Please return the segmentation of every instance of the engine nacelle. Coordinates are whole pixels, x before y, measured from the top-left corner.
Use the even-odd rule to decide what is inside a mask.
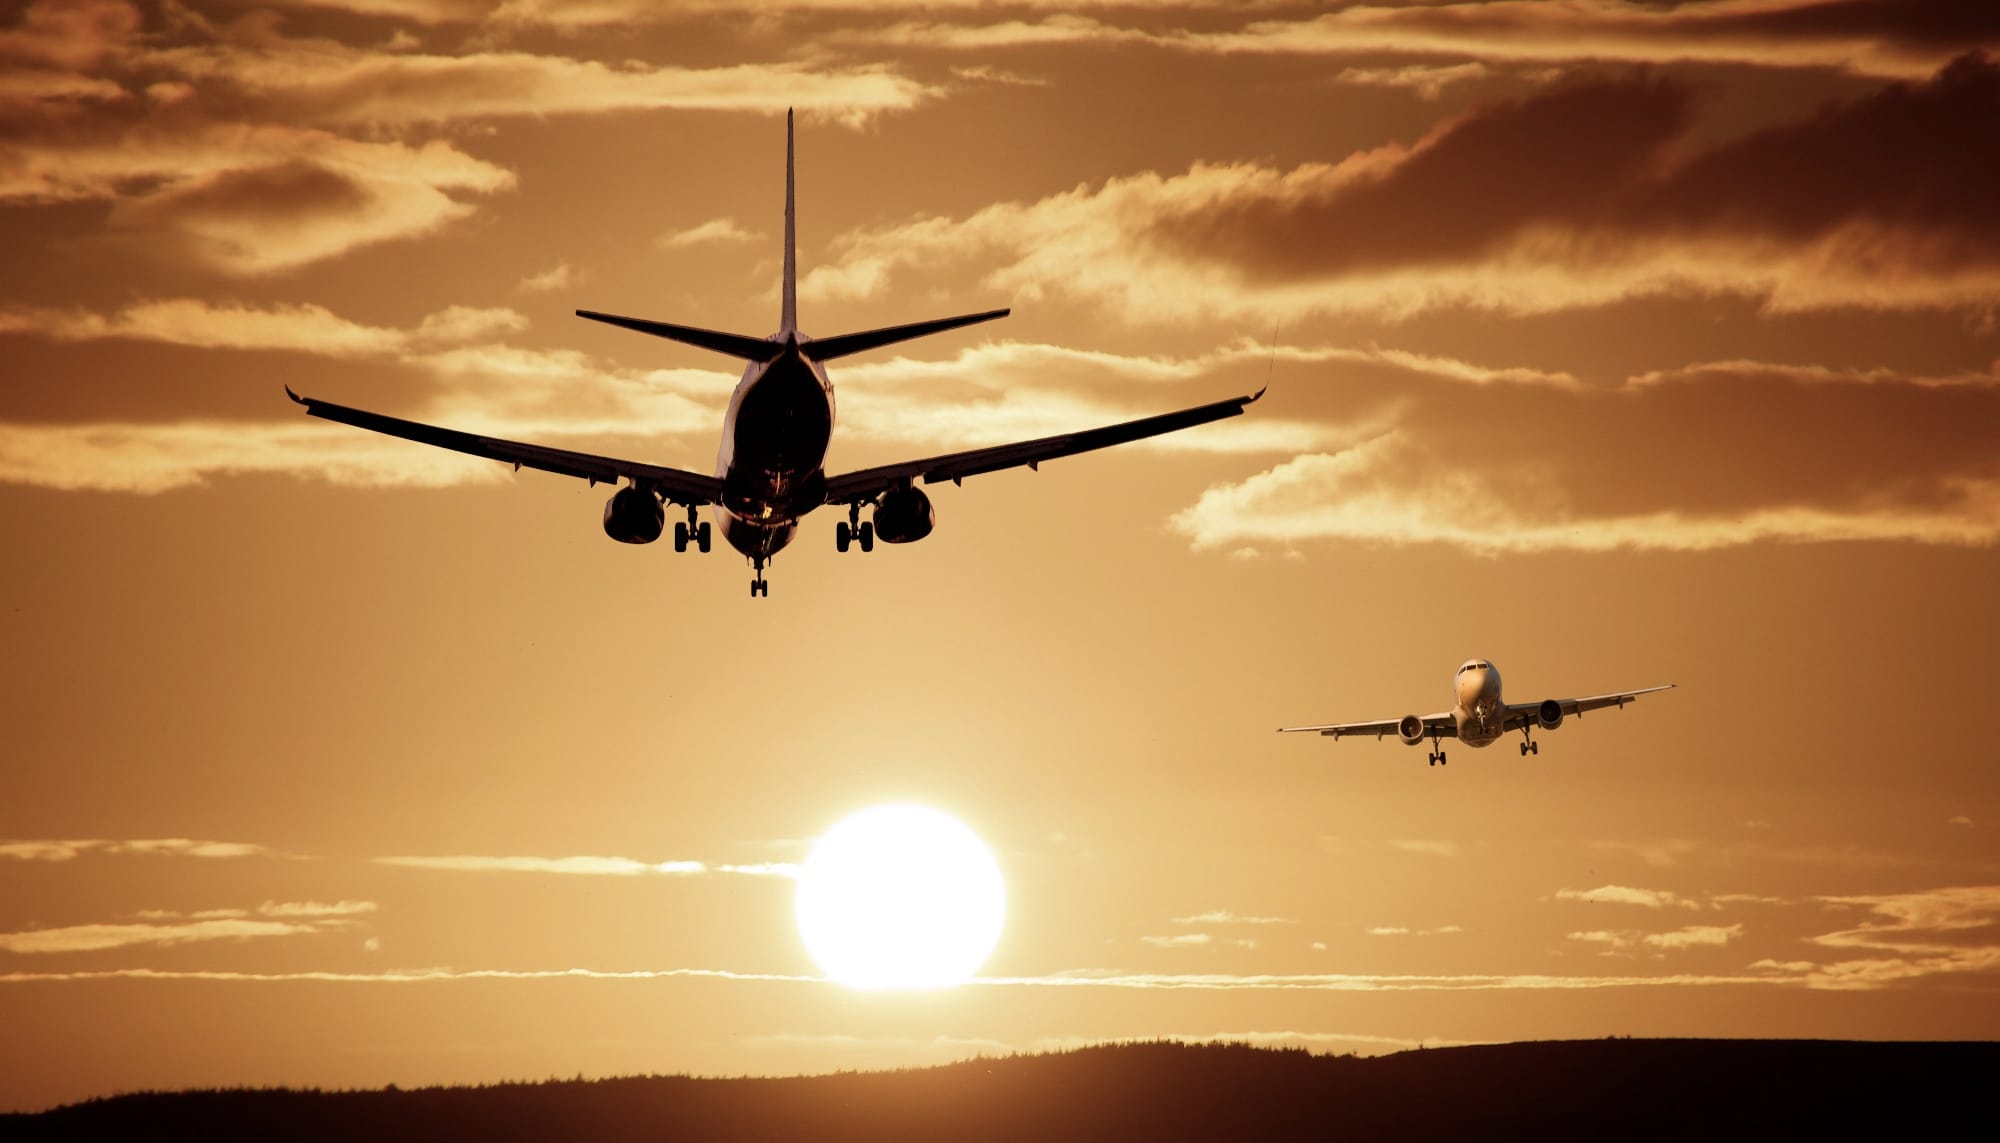
[[[622,543],[645,544],[653,542],[661,536],[664,526],[664,507],[660,499],[650,491],[634,487],[626,487],[614,494],[606,503],[603,520],[603,528],[607,536]]]
[[[884,492],[873,514],[873,525],[875,537],[885,543],[898,544],[913,542],[928,536],[934,529],[934,513],[928,495],[913,487],[900,487]]]
[[[1548,699],[1539,704],[1536,712],[1538,723],[1541,729],[1552,731],[1558,728],[1564,719],[1564,711],[1558,700]]]
[[[1398,721],[1398,734],[1404,744],[1414,746],[1421,744],[1426,735],[1423,719],[1419,716],[1413,714],[1405,716]]]

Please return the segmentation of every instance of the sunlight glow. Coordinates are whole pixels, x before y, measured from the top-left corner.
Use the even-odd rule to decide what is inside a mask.
[[[833,981],[858,989],[926,989],[953,986],[969,978],[990,955],[998,940],[1005,915],[1005,888],[992,851],[965,825],[938,809],[896,803],[863,810],[839,822],[816,843],[799,873],[796,906],[800,934],[813,959]]]

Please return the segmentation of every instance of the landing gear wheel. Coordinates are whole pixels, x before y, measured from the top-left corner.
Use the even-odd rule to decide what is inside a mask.
[[[695,542],[700,552],[705,554],[711,551],[711,525],[707,522],[702,522],[695,530],[694,536]]]
[[[1530,746],[1530,752],[1538,756],[1539,752],[1539,743],[1532,743]]]
[[[863,522],[860,526],[856,537],[863,553],[872,552],[875,539],[875,532],[872,522]]]
[[[768,597],[769,591],[768,581],[759,578],[752,581],[750,585],[750,593],[753,598],[760,597]]]
[[[847,552],[854,537],[852,530],[846,521],[839,521],[836,526],[836,550],[842,554]]]
[[[1440,765],[1446,765],[1448,762],[1446,755],[1443,751],[1440,751],[1438,755],[1438,761]]]
[[[690,536],[687,524],[683,522],[676,522],[674,529],[674,550],[678,553],[684,553],[688,547]]]
[[[1526,756],[1529,752],[1529,744],[1523,743],[1518,745],[1521,756]]]

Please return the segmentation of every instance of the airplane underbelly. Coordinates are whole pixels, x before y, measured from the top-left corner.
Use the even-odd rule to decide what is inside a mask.
[[[791,542],[796,532],[796,525],[789,520],[777,523],[764,523],[743,518],[726,509],[720,515],[719,525],[724,538],[735,550],[752,559],[768,559]]]
[[[1475,748],[1482,748],[1496,741],[1504,733],[1505,708],[1496,700],[1489,703],[1478,703],[1469,708],[1461,708],[1456,714],[1456,726],[1459,739],[1464,745]]]

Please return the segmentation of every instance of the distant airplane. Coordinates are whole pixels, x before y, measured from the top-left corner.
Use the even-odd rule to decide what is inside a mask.
[[[933,484],[1040,462],[1176,431],[1240,414],[1264,392],[1091,430],[868,468],[830,477],[822,471],[834,420],[834,395],[822,363],[843,356],[1006,316],[1005,309],[815,339],[800,333],[796,320],[796,275],[792,121],[788,111],[784,254],[780,329],[766,339],[582,310],[577,315],[750,361],[727,409],[715,475],[493,438],[441,428],[287,393],[313,416],[513,464],[604,483],[630,482],[606,503],[603,526],[607,536],[625,543],[650,544],[663,533],[667,502],[686,508],[687,520],[674,523],[674,550],[711,550],[710,524],[698,520],[698,507],[714,505],[727,542],[753,562],[752,596],[769,596],[763,569],[793,538],[799,519],[820,506],[845,504],[849,518],[836,526],[836,549],[872,551],[875,539],[897,545],[930,535],[935,519],[929,498],[915,483]],[[859,519],[862,506],[873,505],[870,522]]]
[[[1539,703],[1505,704],[1501,698],[1502,677],[1490,661],[1474,659],[1461,664],[1453,682],[1457,705],[1450,711],[1389,720],[1280,728],[1280,732],[1314,732],[1337,739],[1345,736],[1397,734],[1406,745],[1417,746],[1428,737],[1434,746],[1429,758],[1432,765],[1447,763],[1440,738],[1457,738],[1474,749],[1486,747],[1511,730],[1522,731],[1521,754],[1539,753],[1539,744],[1532,741],[1531,729],[1536,726],[1551,732],[1559,727],[1566,716],[1581,716],[1584,712],[1614,706],[1619,708],[1645,694],[1673,689],[1672,684],[1580,698],[1543,700]]]

